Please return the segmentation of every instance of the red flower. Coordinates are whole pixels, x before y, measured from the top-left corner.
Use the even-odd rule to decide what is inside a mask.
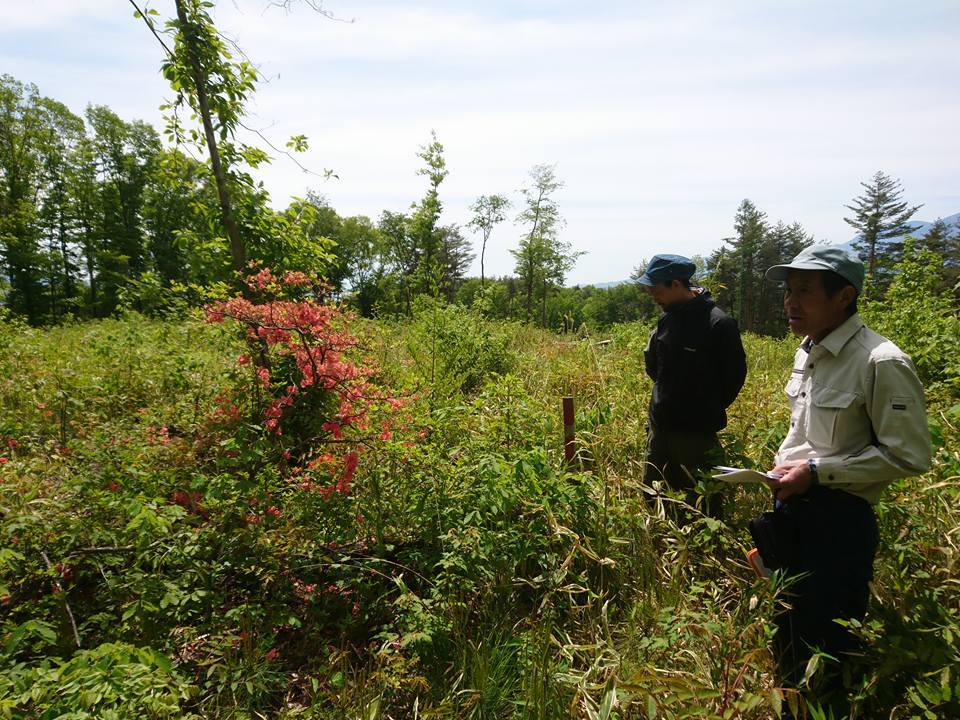
[[[336,486],[336,490],[343,494],[349,493],[350,482],[355,472],[358,462],[358,454],[355,452],[349,452],[344,457],[344,468],[343,473]]]

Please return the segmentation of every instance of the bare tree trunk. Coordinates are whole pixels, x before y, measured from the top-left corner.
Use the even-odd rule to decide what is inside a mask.
[[[97,287],[94,269],[95,259],[92,235],[93,231],[91,227],[84,221],[83,227],[84,235],[84,252],[89,285],[91,294],[90,303],[90,308],[95,308],[97,301]]]
[[[541,310],[542,318],[541,323],[543,327],[547,327],[547,312],[546,305],[548,289],[548,283],[545,276],[542,285],[542,295]]]
[[[485,249],[490,232],[485,229],[484,233],[481,254],[481,288],[483,288],[485,284],[484,267],[484,263]]]

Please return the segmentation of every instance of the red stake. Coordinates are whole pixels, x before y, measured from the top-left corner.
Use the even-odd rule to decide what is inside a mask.
[[[565,459],[568,465],[573,465],[576,453],[575,434],[575,420],[574,401],[572,396],[567,396],[562,398],[564,430],[564,453]]]

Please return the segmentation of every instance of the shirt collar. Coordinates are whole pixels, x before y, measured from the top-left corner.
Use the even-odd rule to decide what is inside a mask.
[[[845,345],[859,330],[864,324],[857,312],[830,333],[818,344],[836,357]],[[809,353],[812,348],[815,344],[809,337],[805,337],[801,347]]]

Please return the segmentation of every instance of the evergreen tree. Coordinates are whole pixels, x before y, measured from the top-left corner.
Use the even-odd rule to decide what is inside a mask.
[[[923,250],[933,252],[943,260],[939,269],[940,279],[940,291],[949,291],[955,287],[960,279],[960,222],[954,227],[948,226],[943,220],[938,218],[934,223],[932,227],[920,241],[917,246]]]
[[[768,230],[762,244],[754,281],[757,285],[757,312],[754,330],[764,334],[776,335],[784,332],[787,326],[783,305],[783,296],[780,284],[767,282],[764,276],[768,267],[789,262],[804,248],[812,243],[813,239],[797,221],[789,225],[779,220],[776,225]]]
[[[767,267],[788,262],[813,240],[799,223],[786,224],[780,220],[772,228],[767,225],[766,215],[749,200],[744,200],[739,207],[735,219],[736,237],[723,239],[724,244],[707,259],[703,282],[710,289],[717,304],[731,312],[745,330],[767,334],[782,334],[785,330],[782,303],[782,291],[779,285],[766,282],[764,277]]]
[[[903,191],[899,181],[892,178],[881,171],[877,171],[869,182],[860,183],[865,193],[853,199],[853,204],[844,206],[853,212],[853,216],[843,219],[860,233],[854,245],[867,265],[868,273],[874,282],[883,274],[880,265],[880,258],[889,248],[885,247],[885,241],[908,233],[910,229],[908,222],[922,205],[912,206],[902,199]],[[896,261],[896,257],[888,257],[888,265]],[[897,255],[894,247],[892,255]]]
[[[735,314],[745,330],[754,331],[757,317],[757,302],[761,285],[761,267],[764,261],[770,259],[771,255],[769,248],[765,247],[768,234],[766,214],[758,209],[749,199],[744,199],[738,209],[733,223],[737,236],[723,240],[731,247],[732,270],[735,274],[734,279],[736,291],[735,306]]]

